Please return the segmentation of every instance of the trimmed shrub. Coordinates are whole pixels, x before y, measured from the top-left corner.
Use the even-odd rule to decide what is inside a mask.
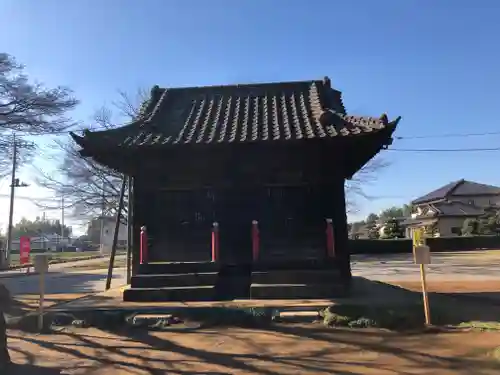
[[[483,250],[492,249],[500,249],[500,236],[460,236],[455,237],[443,237],[427,238],[426,242],[432,252],[461,251]],[[412,239],[359,239],[357,240],[349,240],[349,249],[351,254],[387,254],[412,253]]]

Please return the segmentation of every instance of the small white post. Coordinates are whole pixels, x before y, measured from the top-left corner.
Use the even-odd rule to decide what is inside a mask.
[[[40,296],[39,300],[38,317],[38,328],[40,332],[43,330],[43,320],[44,308],[45,286],[45,275],[48,270],[49,263],[47,254],[40,254],[35,257],[35,272],[39,273],[39,290]]]
[[[41,333],[43,330],[43,322],[44,304],[45,284],[45,273],[41,271],[39,280],[40,290],[39,309],[38,314],[39,312],[38,319],[38,328]]]

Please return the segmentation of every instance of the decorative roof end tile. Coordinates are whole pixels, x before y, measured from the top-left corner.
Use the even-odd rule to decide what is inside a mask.
[[[332,88],[331,85],[331,79],[327,76],[326,75],[323,79],[323,84],[326,88],[330,89]]]

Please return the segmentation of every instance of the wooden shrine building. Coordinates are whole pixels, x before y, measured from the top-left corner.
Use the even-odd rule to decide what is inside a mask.
[[[347,114],[339,91],[331,87],[330,79],[326,77],[322,80],[165,89],[155,86],[137,121],[116,129],[90,132],[71,136],[81,148],[81,153],[132,178],[133,202],[134,275],[142,273],[138,261],[140,227],[147,226],[149,262],[210,262],[212,255],[211,233],[214,222],[218,223],[219,243],[217,264],[255,264],[252,253],[252,222],[258,222],[259,238],[259,263],[282,265],[302,261],[329,264],[339,272],[341,282],[348,283],[351,277],[348,243],[344,183],[380,151],[391,144],[393,133],[400,118],[390,121],[385,114],[378,117],[361,117]],[[329,257],[325,237],[326,219],[331,219],[333,230],[334,260],[330,263],[324,261]]]

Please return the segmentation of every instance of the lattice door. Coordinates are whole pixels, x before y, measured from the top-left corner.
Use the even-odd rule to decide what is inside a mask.
[[[259,224],[262,246],[262,256],[273,258],[316,258],[324,255],[324,220],[321,216],[320,202],[319,198],[313,189],[309,187],[280,187],[278,188],[268,188],[265,197],[265,202],[262,206],[263,210]]]
[[[200,190],[198,191],[168,191],[159,195],[154,208],[157,213],[156,217],[158,221],[155,225],[154,246],[158,250],[154,252],[169,261],[192,261],[211,260],[211,234],[212,224],[215,220],[215,194],[210,190]]]

